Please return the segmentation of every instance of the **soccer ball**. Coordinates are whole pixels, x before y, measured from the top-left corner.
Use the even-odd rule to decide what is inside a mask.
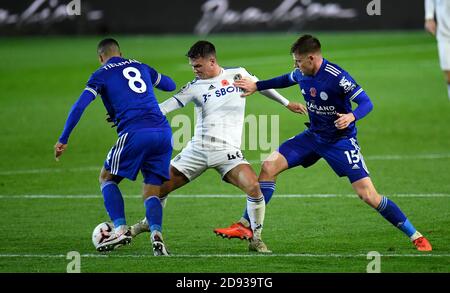
[[[112,223],[108,222],[103,222],[96,226],[93,231],[92,236],[92,241],[95,248],[96,248],[108,238],[109,238],[114,229],[114,225]]]

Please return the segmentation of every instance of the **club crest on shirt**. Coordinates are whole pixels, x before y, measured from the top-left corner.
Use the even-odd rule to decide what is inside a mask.
[[[222,80],[221,82],[222,86],[228,86],[229,84],[228,80]]]
[[[233,78],[234,81],[241,80],[242,79],[242,75],[240,74],[236,74]]]
[[[313,87],[311,87],[310,90],[310,94],[312,97],[316,97],[317,95],[317,90]]]
[[[322,100],[326,101],[328,98],[328,94],[325,92],[324,91],[320,92],[320,95],[319,95]]]

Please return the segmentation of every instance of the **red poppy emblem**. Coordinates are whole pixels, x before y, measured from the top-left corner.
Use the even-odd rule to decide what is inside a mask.
[[[317,90],[313,87],[311,88],[310,89],[310,94],[312,97],[316,97],[317,93]]]
[[[221,82],[222,86],[228,86],[229,84],[230,83],[226,80],[222,80]]]

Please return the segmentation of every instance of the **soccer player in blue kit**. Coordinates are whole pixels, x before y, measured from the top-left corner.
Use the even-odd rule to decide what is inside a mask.
[[[86,87],[77,101],[73,106],[69,114],[63,131],[55,146],[55,157],[58,161],[67,147],[68,139],[86,107],[100,94],[104,105],[108,113],[110,121],[116,125],[119,138],[108,154],[100,174],[99,179],[106,209],[114,225],[115,229],[110,236],[95,248],[99,251],[109,251],[122,245],[130,243],[132,238],[128,227],[126,223],[123,198],[118,185],[124,178],[135,180],[140,170],[144,176],[143,197],[146,213],[146,217],[149,221],[153,251],[155,256],[169,254],[164,244],[161,232],[162,220],[162,207],[158,197],[162,183],[169,179],[169,169],[172,152],[172,133],[169,123],[161,112],[152,87],[165,91],[174,91],[176,86],[172,79],[159,73],[151,67],[136,60],[123,58],[117,41],[113,39],[104,39],[98,45],[97,50],[101,67],[91,75]]]
[[[321,45],[318,39],[310,35],[303,35],[291,46],[291,52],[294,58],[295,68],[292,72],[269,80],[263,80],[255,82],[247,79],[238,80],[233,84],[245,90],[244,97],[258,91],[275,88],[284,88],[298,84],[306,102],[310,122],[306,130],[281,144],[278,150],[272,153],[263,163],[259,179],[260,185],[267,205],[274,193],[276,177],[285,170],[301,165],[306,168],[317,162],[320,158],[324,158],[339,177],[347,176],[354,190],[362,200],[375,209],[388,221],[407,235],[419,251],[432,251],[431,244],[421,233],[417,231],[397,205],[389,199],[378,194],[371,180],[357,141],[355,122],[366,116],[373,108],[371,101],[365,92],[348,73],[338,66],[323,58],[321,52]],[[230,238],[239,237],[239,231],[245,231],[248,220],[246,211],[240,221],[227,228],[219,228],[214,231]],[[358,106],[353,110],[350,102],[355,102]]]

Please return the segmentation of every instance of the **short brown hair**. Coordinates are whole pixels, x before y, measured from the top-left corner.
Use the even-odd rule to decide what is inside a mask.
[[[110,38],[106,38],[99,42],[98,46],[97,47],[97,51],[98,55],[105,54],[110,54],[113,52],[120,52],[120,48],[118,42],[114,39]]]
[[[291,54],[295,53],[300,54],[305,54],[321,52],[321,45],[318,39],[314,37],[311,35],[304,35],[297,39],[296,41],[291,47]]]
[[[192,46],[187,53],[186,56],[190,58],[195,59],[200,57],[204,58],[205,57],[212,56],[216,57],[216,52],[215,47],[212,43],[204,40],[200,40],[193,45]]]

